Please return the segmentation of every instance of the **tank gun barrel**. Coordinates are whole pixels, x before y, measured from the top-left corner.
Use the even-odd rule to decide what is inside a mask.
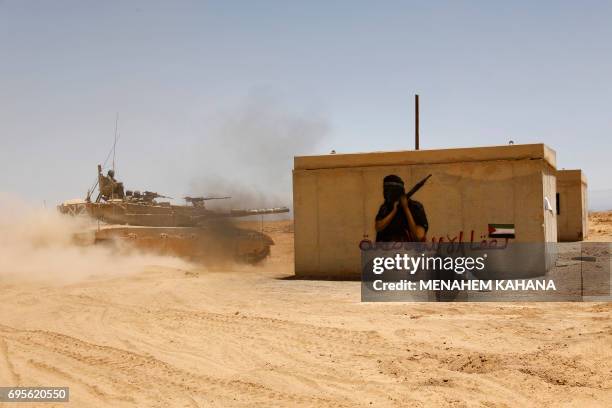
[[[230,216],[235,217],[243,217],[255,215],[261,215],[274,214],[287,213],[290,211],[288,207],[274,207],[276,208],[254,209],[232,209],[230,212]]]
[[[184,200],[190,203],[194,203],[206,201],[211,200],[230,199],[233,197],[227,196],[217,197],[213,196],[209,197],[194,197],[186,196],[185,195]]]

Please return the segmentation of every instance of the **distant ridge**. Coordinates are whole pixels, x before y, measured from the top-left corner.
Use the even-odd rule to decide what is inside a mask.
[[[590,211],[599,211],[612,210],[612,189],[608,189],[604,190],[596,190],[588,192],[588,206]]]

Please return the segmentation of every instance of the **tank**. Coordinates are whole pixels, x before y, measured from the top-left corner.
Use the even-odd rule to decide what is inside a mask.
[[[286,207],[250,209],[213,210],[206,207],[206,201],[228,199],[232,197],[183,197],[186,205],[176,205],[164,200],[172,198],[150,191],[124,190],[123,183],[115,179],[114,172],[110,169],[105,177],[102,172],[102,167],[98,164],[98,175],[96,184],[88,192],[85,200],[73,200],[62,203],[58,207],[59,212],[71,216],[86,216],[98,221],[94,230],[85,232],[78,237],[78,242],[89,244],[123,245],[149,251],[178,256],[203,263],[231,259],[238,262],[257,263],[269,256],[273,240],[262,231],[241,227],[233,219],[250,216],[286,213],[290,210]]]

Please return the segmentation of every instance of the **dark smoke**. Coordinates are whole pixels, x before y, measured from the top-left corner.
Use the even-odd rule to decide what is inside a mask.
[[[320,147],[329,135],[329,125],[325,119],[316,114],[292,111],[273,98],[260,95],[252,95],[237,109],[217,115],[206,129],[205,145],[201,147],[201,174],[195,178],[191,184],[191,194],[210,196],[232,196],[231,200],[208,201],[207,206],[211,208],[246,208],[284,206],[291,206],[293,156],[320,153]]]

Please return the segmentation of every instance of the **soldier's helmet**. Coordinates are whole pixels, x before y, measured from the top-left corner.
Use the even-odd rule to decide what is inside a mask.
[[[111,170],[108,170],[107,175],[108,177],[113,178],[114,178],[114,172],[111,168]]]

